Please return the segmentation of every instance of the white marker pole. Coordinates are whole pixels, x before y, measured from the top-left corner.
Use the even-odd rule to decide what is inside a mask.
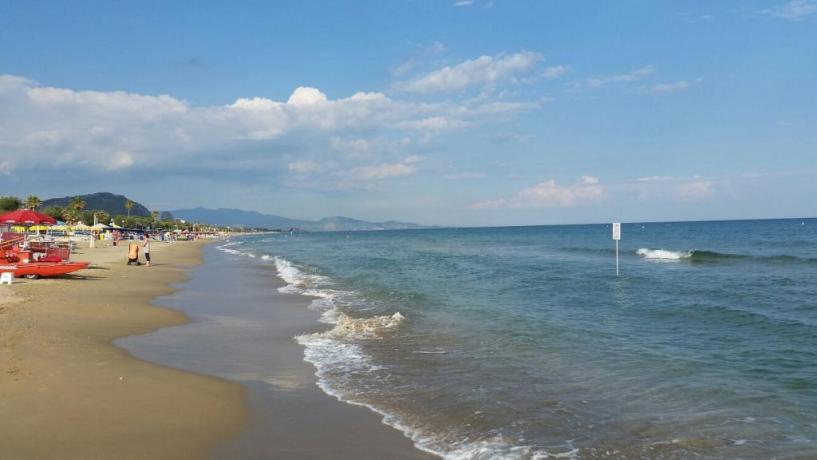
[[[621,237],[621,223],[612,223],[612,238],[615,242],[616,266],[616,276],[619,277],[619,241]]]

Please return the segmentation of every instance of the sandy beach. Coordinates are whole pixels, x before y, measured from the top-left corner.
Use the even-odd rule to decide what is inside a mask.
[[[12,286],[0,286],[0,443],[3,459],[38,458],[200,458],[222,441],[236,434],[247,422],[246,392],[242,386],[220,379],[177,370],[137,359],[110,343],[115,338],[148,332],[159,327],[186,323],[187,317],[180,312],[151,306],[151,299],[173,292],[172,284],[184,280],[189,267],[200,262],[201,243],[155,244],[153,248],[154,267],[125,266],[126,247],[81,248],[71,258],[92,262],[91,268],[59,279],[19,280]]]

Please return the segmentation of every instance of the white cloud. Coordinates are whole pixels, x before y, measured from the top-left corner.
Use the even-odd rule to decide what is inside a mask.
[[[357,179],[366,181],[371,180],[377,180],[407,176],[412,174],[416,171],[413,165],[402,163],[393,163],[391,164],[382,164],[355,168],[351,173],[352,177]]]
[[[306,87],[297,87],[286,103],[297,106],[313,106],[327,103],[328,99],[326,95],[316,88]]]
[[[474,0],[459,0],[452,4],[456,7],[463,7],[470,6],[474,4]]]
[[[762,10],[761,13],[771,16],[789,20],[800,20],[812,15],[817,14],[817,0],[792,0],[784,4],[774,7]]]
[[[689,88],[690,84],[686,81],[683,80],[670,83],[660,83],[653,85],[649,88],[649,92],[656,94],[668,94],[683,91]]]
[[[594,202],[604,198],[604,188],[600,183],[598,178],[590,176],[583,176],[579,182],[568,186],[560,186],[552,179],[523,190],[512,197],[480,202],[471,205],[471,209],[523,208],[546,208],[550,207],[567,208]]]
[[[678,178],[671,176],[659,176],[655,175],[657,176],[650,176],[637,178],[636,181],[641,182],[657,182],[666,181],[677,180]]]
[[[484,55],[472,60],[465,61],[454,66],[448,66],[410,80],[396,83],[395,88],[403,91],[420,94],[425,94],[441,92],[459,91],[472,87],[489,87],[505,81],[513,81],[518,76],[530,73],[543,58],[541,54],[527,51],[508,55],[490,56]]]
[[[121,151],[119,152],[115,152],[112,156],[112,161],[108,165],[109,170],[117,170],[133,166],[134,162],[131,154],[127,152]]]
[[[375,156],[381,148],[376,141],[362,138],[346,139],[342,138],[339,136],[332,136],[330,139],[330,145],[333,150],[340,152],[347,156],[354,158],[365,158]]]
[[[570,68],[564,65],[558,65],[554,66],[547,67],[543,70],[542,76],[548,79],[558,78],[564,75],[569,72]]]
[[[409,129],[426,133],[432,133],[447,130],[462,128],[467,126],[467,122],[462,120],[448,118],[448,117],[435,116],[416,120],[412,120],[400,122],[398,126],[405,129]]]
[[[610,83],[623,82],[633,82],[642,80],[654,72],[654,67],[650,65],[633,70],[629,73],[589,78],[585,81],[586,85],[590,87],[600,87]]]
[[[310,174],[323,171],[309,165],[332,151],[344,151],[339,168],[346,169],[395,163],[395,158],[406,158],[406,139],[418,134],[426,138],[534,108],[530,103],[498,102],[490,99],[461,102],[425,103],[396,100],[378,92],[359,92],[345,98],[332,99],[316,88],[298,87],[285,102],[259,97],[239,98],[229,105],[195,106],[168,95],[151,96],[124,92],[79,91],[45,86],[21,77],[0,74],[0,160],[3,172],[42,170],[117,172],[147,169],[162,171],[201,169],[245,169],[260,173],[259,168],[283,168],[283,173]],[[330,146],[319,151],[316,146]]]
[[[685,91],[704,80],[700,78],[691,81],[682,80],[666,83],[658,83],[651,86],[646,89],[649,93],[658,95],[669,94]]]

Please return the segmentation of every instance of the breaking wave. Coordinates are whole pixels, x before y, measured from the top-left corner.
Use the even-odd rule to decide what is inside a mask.
[[[365,391],[355,388],[354,376],[384,370],[363,349],[366,342],[385,339],[403,326],[407,319],[401,312],[364,318],[355,318],[341,311],[340,306],[357,300],[355,293],[334,289],[332,280],[327,277],[305,271],[284,258],[275,256],[274,260],[280,278],[288,284],[278,290],[282,292],[301,294],[316,297],[309,307],[322,312],[320,321],[332,325],[330,330],[297,336],[295,340],[305,348],[304,359],[315,366],[318,386],[326,393],[345,403],[366,407],[383,417],[383,423],[405,433],[414,443],[418,449],[449,459],[464,459],[527,458],[538,459],[558,457],[565,458],[576,458],[577,450],[571,447],[558,452],[550,452],[530,446],[520,446],[499,437],[489,439],[452,441],[443,434],[428,433],[407,423],[398,415],[361,401],[365,398]]]
[[[659,260],[679,260],[691,257],[692,253],[691,251],[684,252],[659,249],[640,248],[636,252],[636,254],[646,259]]]
[[[693,262],[716,262],[737,261],[741,260],[776,263],[817,263],[817,259],[801,257],[790,255],[778,255],[764,256],[740,254],[723,253],[714,251],[702,250],[676,251],[661,249],[640,248],[636,252],[637,255],[649,260],[666,261],[679,261],[683,260]]]

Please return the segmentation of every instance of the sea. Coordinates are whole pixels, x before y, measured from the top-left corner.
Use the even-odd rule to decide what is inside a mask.
[[[276,233],[237,237],[218,244],[220,251],[270,265],[287,284],[280,290],[308,296],[325,330],[292,337],[303,346],[304,359],[314,365],[320,389],[344,402],[366,406],[412,439],[418,448],[451,459],[526,458],[817,458],[817,219],[768,220],[623,224],[619,253],[620,275],[616,276],[616,253],[610,225],[579,225],[308,233]]]

